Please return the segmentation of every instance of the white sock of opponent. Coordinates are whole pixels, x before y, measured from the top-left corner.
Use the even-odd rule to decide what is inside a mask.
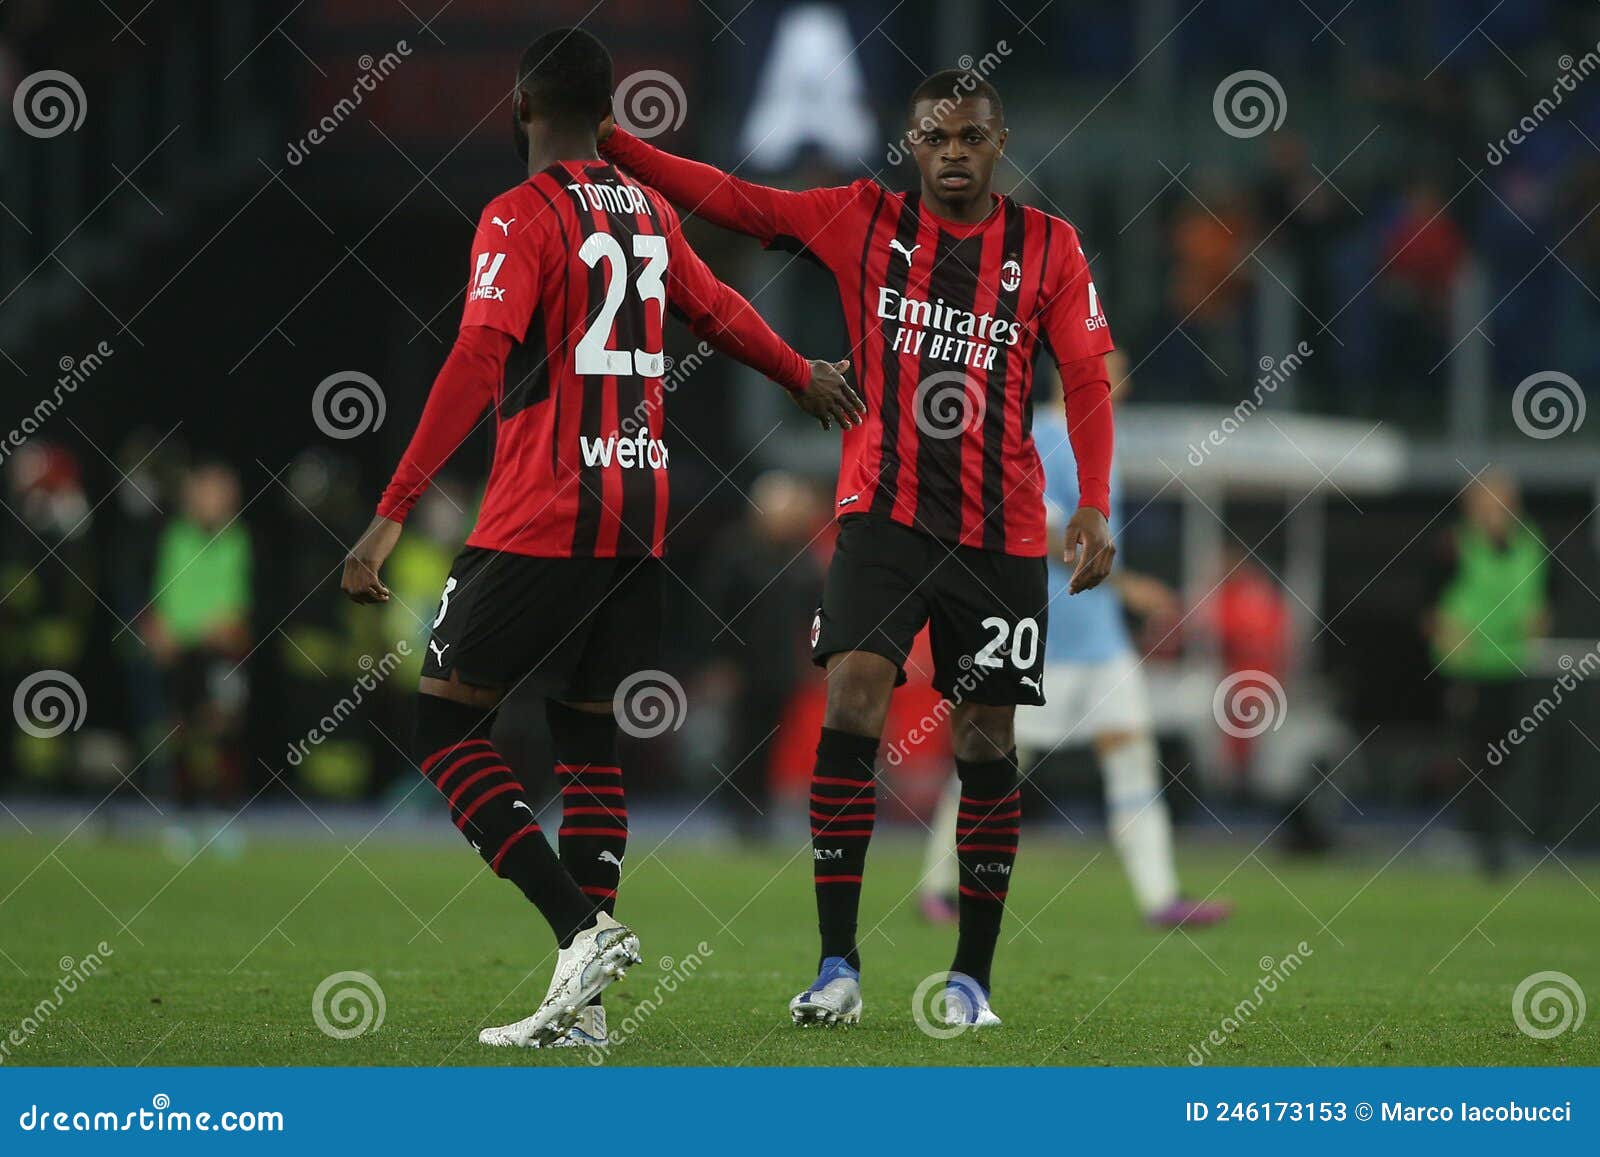
[[[1145,733],[1099,752],[1106,797],[1110,838],[1122,861],[1142,914],[1150,915],[1178,899],[1178,884],[1174,861],[1170,814],[1160,783],[1157,750],[1153,738]]]
[[[955,833],[961,793],[959,780],[953,773],[949,778],[930,822],[921,887],[923,894],[951,897],[956,895],[958,888],[959,865],[955,850]]]

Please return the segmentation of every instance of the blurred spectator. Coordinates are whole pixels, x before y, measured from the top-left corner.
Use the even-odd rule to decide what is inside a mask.
[[[1223,573],[1201,603],[1197,617],[1214,638],[1224,678],[1254,674],[1250,682],[1282,682],[1288,666],[1291,617],[1283,590],[1275,578],[1240,545],[1230,544],[1221,548],[1219,564]],[[1249,696],[1233,696],[1220,705],[1230,716],[1224,751],[1238,776],[1247,777],[1255,740],[1245,737],[1254,721],[1243,714],[1255,708]]]
[[[1407,188],[1399,215],[1385,233],[1381,256],[1385,268],[1380,282],[1387,369],[1406,381],[1421,382],[1451,349],[1450,320],[1452,296],[1467,255],[1466,240],[1433,180],[1418,179]]]
[[[97,566],[89,530],[92,520],[76,456],[64,447],[36,441],[21,446],[7,461],[5,477],[12,527],[0,540],[4,545],[0,558],[0,629],[6,642],[2,659],[8,696],[24,679],[39,671],[61,670],[80,682],[94,613]],[[0,783],[19,775],[40,784],[68,785],[76,771],[74,743],[65,736],[45,740],[13,727],[0,759]]]
[[[742,838],[760,839],[768,833],[771,811],[770,757],[773,738],[792,692],[809,671],[808,629],[820,600],[822,569],[812,547],[828,518],[828,507],[815,485],[792,474],[774,471],[758,477],[750,492],[753,509],[743,523],[732,528],[713,554],[707,601],[723,627],[715,643],[716,658],[708,680],[731,701],[726,741],[718,767],[729,782],[720,791],[723,806]]]
[[[1320,792],[1316,767],[1317,721],[1323,717],[1318,696],[1305,681],[1297,686],[1304,698],[1295,712],[1286,711],[1286,700],[1297,689],[1290,685],[1293,617],[1284,587],[1264,565],[1239,546],[1228,546],[1220,553],[1225,575],[1203,607],[1202,619],[1214,633],[1228,693],[1211,705],[1223,730],[1222,754],[1239,781],[1259,803],[1281,813],[1280,825],[1287,850],[1308,855],[1328,850],[1335,840],[1326,797]]]
[[[1555,349],[1538,339],[1518,342],[1523,360],[1513,368],[1517,379],[1542,367],[1533,360],[1553,354],[1555,363],[1585,383],[1600,379],[1600,355],[1590,337],[1600,320],[1600,306],[1591,287],[1600,285],[1600,222],[1593,210],[1600,201],[1600,160],[1586,159],[1577,165],[1558,194],[1554,227],[1545,231],[1561,242],[1560,255],[1567,268],[1554,264],[1552,287],[1556,305],[1551,311],[1548,300],[1534,293],[1527,296],[1526,312],[1545,322]],[[1507,280],[1526,275],[1517,273],[1514,260],[1506,260]],[[1533,262],[1524,254],[1519,254],[1523,268]],[[1523,325],[1513,332],[1524,334],[1530,327]],[[1525,209],[1518,206],[1519,214],[1533,216]]]
[[[422,497],[390,561],[388,579],[394,597],[376,615],[345,600],[319,597],[332,578],[326,551],[297,551],[280,561],[278,574],[289,605],[271,619],[284,618],[276,636],[286,723],[278,732],[296,753],[287,772],[314,795],[343,798],[367,797],[397,777],[408,789],[416,781],[402,752],[410,724],[410,693],[419,677],[425,642],[453,556],[465,536],[471,513],[461,509],[458,487],[442,477]],[[284,509],[292,522],[312,521],[312,533],[351,542],[370,516],[354,461],[320,447],[298,454],[285,475]],[[382,684],[361,700],[374,726],[348,726],[321,736],[315,744],[295,746],[300,738],[352,691],[352,681],[373,670],[382,673]]]
[[[354,613],[359,609],[346,601],[320,597],[330,580],[330,559],[321,549],[293,551],[277,561],[273,587],[287,595],[288,607],[270,613],[274,622],[288,613],[275,639],[286,723],[282,730],[298,739],[348,693],[363,646],[356,633],[364,627],[376,637],[375,618]],[[359,497],[359,474],[353,465],[341,456],[319,447],[299,453],[283,476],[282,505],[291,522],[311,522],[309,532],[351,541],[368,513]],[[284,773],[298,779],[297,788],[332,797],[357,796],[371,788],[374,737],[368,728],[343,728],[302,750]],[[280,768],[283,756],[275,754],[268,762]],[[382,657],[382,648],[371,659]]]
[[[240,664],[250,648],[252,596],[252,551],[249,533],[239,521],[239,480],[231,468],[218,462],[195,467],[183,481],[181,513],[169,520],[159,541],[150,607],[141,629],[166,680],[168,704],[180,733],[173,737],[179,802],[189,806],[205,800],[220,807],[239,798],[244,768],[240,745],[247,695],[246,673]]]
[[[1308,341],[1315,349],[1332,343],[1320,333],[1320,327],[1341,309],[1336,286],[1336,266],[1343,237],[1354,214],[1340,190],[1322,176],[1312,162],[1306,139],[1285,130],[1268,138],[1269,167],[1259,191],[1261,217],[1270,226],[1278,227],[1276,238],[1293,264],[1291,275],[1300,315],[1293,339]],[[1307,384],[1319,382],[1335,363],[1333,358],[1313,358],[1297,374]]]
[[[187,450],[176,439],[142,429],[130,433],[117,450],[119,476],[113,500],[106,507],[113,517],[107,544],[109,579],[107,597],[119,622],[135,623],[149,602],[161,537],[164,510],[178,504]],[[139,632],[118,632],[113,644],[126,694],[128,733],[138,750],[149,753],[140,769],[143,781],[153,786],[155,795],[172,796],[172,769],[169,746],[161,742],[169,728],[160,675],[155,656]]]
[[[1461,795],[1462,818],[1474,841],[1481,868],[1492,876],[1506,867],[1509,812],[1503,801],[1506,775],[1527,758],[1525,748],[1504,743],[1523,714],[1527,696],[1525,674],[1532,641],[1547,633],[1546,551],[1538,533],[1522,520],[1519,487],[1509,473],[1490,469],[1462,495],[1462,521],[1439,543],[1433,587],[1437,593],[1423,623],[1439,671],[1448,681],[1446,707],[1454,733],[1464,747],[1459,756],[1471,779]]]
[[[1181,326],[1213,365],[1201,374],[1213,379],[1219,367],[1224,374],[1238,374],[1245,364],[1245,308],[1254,271],[1246,258],[1253,243],[1254,214],[1247,198],[1219,174],[1209,174],[1196,181],[1194,196],[1185,194],[1171,221],[1171,274],[1168,297],[1175,323]]]
[[[1223,664],[1228,674],[1255,669],[1276,678],[1283,674],[1287,666],[1290,617],[1283,592],[1278,583],[1263,567],[1239,550],[1224,551],[1224,564],[1232,571],[1221,583],[1216,592],[1216,621]]]

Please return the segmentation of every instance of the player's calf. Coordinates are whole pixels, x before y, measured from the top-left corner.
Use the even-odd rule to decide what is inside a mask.
[[[555,700],[546,700],[546,714],[552,742],[555,775],[564,813],[559,834],[559,854],[563,865],[597,912],[615,914],[621,871],[627,843],[628,825],[622,772],[617,759],[617,723],[609,703],[592,705],[600,709],[587,710]],[[593,997],[597,1007],[601,997]]]
[[[813,857],[813,873],[824,961],[837,957],[859,972],[860,962],[856,941],[858,914],[867,849],[875,824],[875,763],[878,744],[877,738],[824,728],[819,742],[809,801]]]
[[[798,1026],[848,1024],[859,1020],[861,1010],[860,959],[856,943],[858,915],[867,848],[875,825],[875,767],[878,739],[824,726],[819,743],[809,799],[814,883],[822,947],[817,979],[789,1002],[789,1010]]]
[[[628,833],[623,774],[617,759],[617,723],[608,704],[600,711],[583,710],[555,700],[547,700],[546,709],[563,812],[559,838],[560,860],[595,909],[614,914]]]
[[[956,827],[956,851],[959,869],[959,925],[958,944],[951,972],[971,978],[986,994],[990,986],[990,975],[1020,834],[1021,806],[1016,752],[1012,750],[999,757],[976,762],[958,757],[956,763],[962,789]]]
[[[580,930],[594,923],[591,902],[574,883],[545,838],[519,780],[490,738],[495,713],[428,693],[420,693],[417,701],[415,755],[421,772],[447,800],[452,821],[494,873],[515,883],[546,919],[561,946],[568,946]]]

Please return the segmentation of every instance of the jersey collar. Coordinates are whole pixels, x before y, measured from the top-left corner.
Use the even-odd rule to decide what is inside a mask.
[[[941,230],[959,238],[967,238],[982,232],[1002,219],[1009,198],[1002,194],[991,193],[993,203],[990,211],[983,219],[970,224],[951,221],[937,214],[921,200],[920,191],[914,191],[907,196],[916,206],[921,218],[933,223]]]

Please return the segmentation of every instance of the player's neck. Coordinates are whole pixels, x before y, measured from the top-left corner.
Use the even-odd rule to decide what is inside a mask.
[[[583,133],[550,131],[546,133],[530,133],[529,144],[529,175],[537,174],[557,162],[580,160],[593,160],[598,158],[595,139],[592,132]]]
[[[924,183],[921,192],[922,204],[935,216],[957,225],[971,225],[981,223],[994,210],[995,198],[987,186],[968,201],[958,205],[950,203],[941,197],[937,190]]]

